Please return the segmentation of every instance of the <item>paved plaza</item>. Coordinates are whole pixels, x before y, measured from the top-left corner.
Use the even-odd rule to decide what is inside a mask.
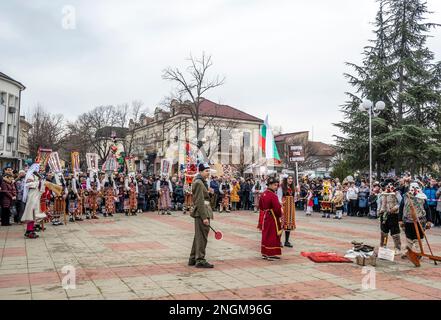
[[[0,299],[16,300],[45,299],[260,299],[426,299],[441,299],[441,268],[424,259],[421,268],[416,268],[406,260],[398,259],[394,262],[379,261],[375,270],[375,289],[363,290],[363,268],[354,263],[335,264],[329,263],[315,263],[299,254],[303,251],[332,251],[343,254],[352,247],[351,240],[362,241],[367,244],[377,245],[379,241],[378,221],[346,216],[342,221],[321,218],[320,213],[308,218],[303,212],[298,212],[298,227],[292,238],[293,249],[283,249],[282,261],[265,261],[260,258],[260,234],[256,229],[258,214],[251,212],[236,212],[216,215],[212,225],[224,232],[224,239],[218,242],[210,232],[207,260],[215,265],[215,269],[198,269],[186,265],[193,238],[193,222],[191,217],[175,212],[171,217],[149,212],[133,217],[118,215],[114,218],[103,218],[55,227],[48,225],[46,230],[38,240],[24,240],[24,226],[0,227]],[[66,266],[75,266],[76,280],[76,289],[63,289],[62,280],[67,275],[61,271]],[[429,230],[429,239],[435,254],[441,254],[441,229]],[[405,243],[404,233],[401,240]]]

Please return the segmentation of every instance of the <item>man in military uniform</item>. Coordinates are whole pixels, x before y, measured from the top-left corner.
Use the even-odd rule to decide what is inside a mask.
[[[205,163],[201,163],[198,168],[200,173],[195,178],[192,185],[193,205],[193,209],[190,216],[193,217],[195,222],[195,234],[192,248],[189,260],[189,266],[195,266],[198,268],[213,268],[214,266],[205,260],[205,254],[210,226],[210,219],[213,219],[213,213],[210,204],[210,198],[208,190],[207,178],[209,177],[210,171],[210,166]]]

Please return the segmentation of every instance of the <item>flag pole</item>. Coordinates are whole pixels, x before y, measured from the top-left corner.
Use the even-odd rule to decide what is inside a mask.
[[[295,164],[296,172],[296,189],[299,185],[298,174],[298,163],[296,160]]]

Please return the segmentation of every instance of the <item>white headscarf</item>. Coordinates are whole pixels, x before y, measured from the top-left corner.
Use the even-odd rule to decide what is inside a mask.
[[[31,179],[34,180],[33,176],[34,174],[34,172],[39,172],[40,168],[40,164],[38,163],[34,163],[29,169],[26,174],[24,182],[25,182],[25,185],[23,193],[23,202],[26,202],[28,193],[29,192],[29,188],[27,185],[27,181]]]

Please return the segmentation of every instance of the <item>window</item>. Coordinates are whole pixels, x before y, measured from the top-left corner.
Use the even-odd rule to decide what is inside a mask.
[[[5,122],[5,116],[6,110],[6,106],[2,105],[0,105],[0,122],[3,123]]]
[[[0,95],[0,105],[6,106],[6,94],[5,92],[1,92]]]
[[[230,147],[230,143],[231,135],[229,131],[224,129],[220,129],[219,132],[219,142],[218,151],[223,152],[228,152],[228,151]]]
[[[243,147],[246,148],[250,147],[251,143],[251,136],[249,132],[244,132],[243,135]]]
[[[9,95],[9,106],[11,107],[15,107],[15,97],[13,95]]]
[[[7,118],[8,124],[12,124],[14,121],[14,115],[13,113],[9,113],[9,111],[7,114]]]

